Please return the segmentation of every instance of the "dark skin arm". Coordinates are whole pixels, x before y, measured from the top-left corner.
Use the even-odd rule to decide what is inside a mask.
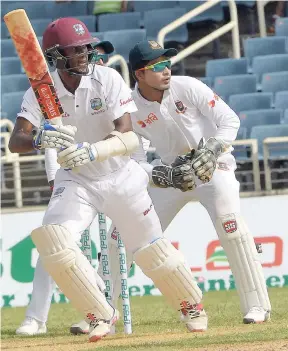
[[[115,126],[115,130],[122,133],[128,132],[133,130],[132,125],[131,118],[129,113],[125,113],[124,115],[117,119],[113,121],[113,122]],[[116,137],[113,135],[108,135],[104,140],[112,137]]]
[[[16,119],[16,123],[13,130],[9,143],[9,150],[13,153],[26,153],[34,150],[33,145],[33,137],[32,132],[34,128],[33,124],[32,124],[27,120],[25,118],[19,117]]]

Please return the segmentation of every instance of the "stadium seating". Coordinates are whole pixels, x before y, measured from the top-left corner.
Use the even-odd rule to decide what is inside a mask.
[[[284,112],[284,116],[283,121],[284,124],[288,124],[288,110],[287,108]]]
[[[288,109],[288,90],[286,91],[284,91],[276,92],[275,97],[275,108],[278,109]]]
[[[0,2],[2,7],[4,2],[5,5],[3,10],[5,14],[13,10],[18,9],[25,9],[30,20],[43,18],[44,19],[52,17],[47,13],[47,4],[52,3],[54,3],[54,1],[48,1],[44,2],[40,1],[10,1],[5,4],[5,0]]]
[[[87,9],[87,1],[78,1],[62,2],[64,3],[53,1],[46,1],[44,2],[45,6],[45,10],[46,12],[45,17],[48,16],[52,18],[53,20],[62,17],[75,17],[84,16],[88,14]],[[43,2],[39,2],[42,3],[43,5]]]
[[[18,57],[5,57],[1,59],[1,73],[2,77],[4,75],[21,74],[22,72],[22,66]]]
[[[25,92],[26,91],[20,91],[18,92],[2,94],[2,111],[6,117],[7,118],[14,122],[15,122],[17,114],[18,113],[20,112],[21,106]]]
[[[215,92],[219,95],[226,101],[229,97],[231,95],[245,93],[252,93],[256,92],[256,75],[233,75],[231,76],[224,76],[215,78],[214,88]]]
[[[91,32],[92,37],[97,38],[101,41],[105,40],[104,39],[104,33],[102,32]]]
[[[288,54],[273,54],[275,55],[261,56],[257,56],[253,58],[252,65],[252,71],[257,77],[257,81],[260,82],[264,73],[276,72],[283,71],[288,71]]]
[[[197,79],[201,80],[204,84],[205,84],[211,88],[212,88],[212,79],[211,79],[208,77],[201,77]]]
[[[133,1],[134,5],[134,10],[137,12],[142,12],[142,13],[146,11],[162,9],[177,7],[178,5],[178,1],[154,1],[140,1],[136,0],[138,1]]]
[[[172,9],[154,10],[144,12],[144,17],[143,21],[144,23],[144,27],[147,32],[147,36],[148,40],[157,40],[157,36],[160,30],[161,29],[172,22],[186,13],[185,9],[178,7]],[[171,41],[184,44],[188,41],[188,31],[186,25],[182,25],[173,31],[167,34],[165,38],[165,42]]]
[[[273,93],[250,93],[246,94],[241,94],[231,95],[229,98],[228,104],[236,113],[240,113],[242,111],[254,110],[263,109],[267,109],[272,108],[273,97]]]
[[[237,0],[235,1],[236,5],[240,5],[248,7],[252,7],[254,6],[256,1],[250,0]],[[228,1],[222,1],[222,6],[228,6]]]
[[[117,30],[130,29],[140,29],[141,17],[141,13],[139,12],[127,12],[125,13],[120,13],[104,14],[99,16],[98,21],[98,29],[100,32]]]
[[[259,158],[261,159],[263,156],[263,140],[269,137],[275,137],[288,136],[288,124],[280,124],[272,125],[274,124],[270,125],[261,125],[252,127],[251,133],[250,137],[253,139],[257,139],[258,141],[258,146]],[[275,149],[270,151],[270,157],[271,159],[275,159],[288,158],[288,142],[285,149],[283,144],[279,146],[279,150]]]
[[[267,73],[263,75],[261,84],[263,93],[264,92],[271,92],[284,91],[288,90],[288,70],[284,72]]]
[[[1,26],[1,39],[6,39],[10,37],[10,34],[4,21],[3,23],[2,21]]]
[[[257,125],[261,125],[280,124],[282,114],[282,110],[276,109],[278,110],[270,109],[262,109],[258,110],[242,111],[239,115],[241,126],[242,127],[246,128],[247,132],[247,136],[250,137],[250,135],[252,127],[256,126]]]
[[[288,17],[284,18],[279,18],[276,20],[275,31],[276,36],[288,36]]]
[[[192,23],[204,21],[208,21],[219,22],[223,20],[224,18],[224,14],[223,9],[220,2],[207,10],[203,12],[197,16],[189,20],[188,23]],[[207,1],[199,0],[201,1],[179,1],[179,6],[183,8],[188,12],[198,7]],[[169,0],[168,3],[170,2]]]
[[[26,75],[24,74],[12,74],[14,75],[10,75],[2,76],[1,82],[1,86],[2,94],[5,93],[10,93],[19,91],[23,91],[27,90],[30,86],[29,82]]]
[[[77,16],[77,18],[83,22],[87,27],[90,32],[94,32],[96,27],[96,17],[93,15],[88,15],[84,16]]]
[[[206,77],[213,78],[221,76],[236,75],[243,74],[247,74],[247,68],[248,62],[246,58],[243,58],[239,59],[223,59],[211,60],[207,61],[206,66]]]
[[[104,33],[104,39],[113,43],[115,50],[114,54],[118,54],[122,56],[128,61],[129,52],[134,45],[138,42],[144,40],[146,37],[146,30],[144,29],[134,29],[130,30],[123,30],[121,31],[121,35],[119,35],[119,31],[108,31]]]
[[[37,36],[43,36],[43,34],[45,30],[49,24],[53,20],[49,19],[33,19],[35,20],[31,20],[31,23],[35,32]]]
[[[4,57],[15,57],[17,56],[15,48],[13,43],[11,39],[2,39],[1,42],[1,58]]]
[[[285,37],[267,37],[265,38],[249,38],[244,41],[244,51],[245,57],[247,57],[250,65],[251,63],[252,65],[252,59],[256,56],[268,55],[277,54],[283,54],[287,53],[286,50],[286,42],[287,38]]]

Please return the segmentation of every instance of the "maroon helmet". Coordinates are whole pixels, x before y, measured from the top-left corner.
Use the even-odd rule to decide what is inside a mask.
[[[97,43],[97,39],[92,37],[85,24],[81,21],[74,18],[67,17],[58,19],[49,24],[43,35],[42,47],[46,58],[48,62],[51,66],[60,70],[66,70],[72,74],[81,75],[86,75],[92,73],[88,66],[90,64],[94,65],[92,61],[93,55],[97,54],[97,49],[92,47],[93,44]],[[83,66],[81,72],[77,72],[77,67],[69,67],[69,60],[81,56],[89,56],[86,65],[86,70],[83,71]],[[76,53],[71,56],[65,55],[65,49],[73,47],[84,47],[85,45],[89,51]]]

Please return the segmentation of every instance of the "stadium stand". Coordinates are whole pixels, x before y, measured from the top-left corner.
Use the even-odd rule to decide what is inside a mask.
[[[252,127],[259,125],[268,125],[272,124],[273,125],[280,124],[281,117],[282,113],[282,110],[278,109],[259,109],[259,110],[241,111],[239,115],[241,126],[246,129],[246,137],[250,138],[251,131]]]
[[[285,37],[269,37],[265,38],[249,38],[244,41],[244,55],[248,59],[250,66],[252,63],[252,61],[255,56],[271,55],[276,54],[283,54],[287,53],[286,43],[288,39]]]
[[[252,71],[257,77],[257,81],[260,82],[264,73],[267,73],[283,71],[288,71],[288,54],[273,54],[275,55],[261,56],[257,56],[253,58],[252,65]]]
[[[276,21],[275,32],[276,36],[288,36],[288,18],[278,18]]]
[[[141,25],[141,13],[139,12],[128,12],[126,13],[104,14],[100,16],[99,15],[98,24],[98,30],[101,32],[115,30],[136,29],[140,29]]]
[[[226,101],[229,97],[231,95],[245,93],[252,93],[256,92],[256,75],[242,75],[224,76],[215,78],[214,89],[218,95],[219,95]]]
[[[275,93],[275,107],[276,109],[280,109],[285,110],[283,109],[288,109],[288,90],[286,91],[280,91]]]
[[[216,55],[207,53],[207,49],[203,48],[185,59],[185,74],[198,77],[224,99],[239,116],[241,120],[241,126],[236,139],[241,140],[254,138],[258,140],[260,167],[263,158],[262,145],[265,138],[271,136],[288,136],[288,18],[280,18],[276,20],[275,31],[275,36],[260,38],[254,33],[248,35],[240,33],[243,54],[240,59],[231,59],[231,35],[225,35],[221,37],[220,60],[210,60]],[[52,1],[39,2],[31,1],[3,1],[1,9],[2,18],[1,27],[1,80],[2,98],[1,114],[14,122],[17,112],[19,112],[24,92],[29,86],[3,20],[3,15],[9,11],[20,7],[26,9],[41,44],[43,31],[49,22],[59,17],[72,16],[79,18],[87,25],[93,36],[97,37],[101,40],[109,40],[115,45],[115,54],[121,54],[127,62],[129,50],[135,43],[146,38],[155,40],[160,29],[206,1],[132,1],[129,8],[134,8],[132,12],[98,15],[97,33],[95,27],[96,19],[91,10],[92,1],[75,1],[59,3]],[[176,43],[175,47],[184,47],[211,32],[210,22],[216,28],[227,21],[227,2],[223,1],[165,36],[165,46]],[[236,147],[234,152],[238,165],[239,172],[237,176],[241,182],[250,178],[244,173],[251,170],[251,146]],[[255,13],[256,1],[235,1],[240,7],[246,7]],[[278,150],[279,161],[288,160],[288,149],[281,145]],[[241,189],[248,190],[254,189],[248,184],[241,184]],[[239,18],[240,25],[251,20],[246,17]],[[40,201],[47,201],[48,197],[41,194]],[[277,149],[271,155],[271,159],[277,158]],[[42,184],[46,184],[44,171]],[[240,10],[237,15],[242,15]],[[119,68],[116,64],[112,66]]]
[[[11,75],[7,75],[2,77],[1,81],[1,85],[2,93],[10,93],[19,91],[23,91],[27,90],[30,86],[29,82],[26,75],[24,74],[15,74]]]
[[[240,113],[241,111],[245,111],[263,109],[268,109],[272,108],[273,100],[273,94],[271,93],[264,93],[256,92],[258,93],[239,94],[231,95],[229,98],[228,104],[236,113]]]
[[[145,11],[144,16],[143,22],[147,32],[147,36],[148,40],[156,40],[160,29],[178,18],[186,13],[184,8],[177,7],[175,8],[171,8],[155,10]],[[183,25],[168,34],[165,38],[166,43],[171,41],[183,44],[187,43],[188,37],[187,25]]]
[[[18,57],[3,57],[1,60],[1,76],[6,75],[19,74],[23,73],[21,63]]]
[[[215,77],[224,76],[234,75],[247,74],[248,72],[247,73],[248,62],[246,58],[243,58],[239,59],[225,59],[211,60],[207,61],[206,66],[206,77],[208,77],[214,79]]]
[[[264,74],[262,78],[262,82],[261,83],[263,92],[271,92],[275,93],[279,91],[284,91],[288,90],[288,71],[283,71],[285,72],[268,73]]]

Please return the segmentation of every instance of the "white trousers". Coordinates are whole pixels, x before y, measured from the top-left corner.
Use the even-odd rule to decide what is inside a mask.
[[[147,173],[132,159],[124,168],[102,179],[95,181],[81,177],[76,173],[59,170],[56,176],[53,193],[43,220],[43,224],[58,224],[67,228],[76,242],[80,242],[81,234],[93,221],[98,212],[104,212],[113,222],[121,233],[121,237],[128,251],[133,252],[163,236],[161,225],[147,190],[149,179]],[[33,291],[31,301],[25,316],[33,317],[41,322],[46,322],[54,287],[54,282],[44,270],[41,261],[37,261],[33,285]]]

